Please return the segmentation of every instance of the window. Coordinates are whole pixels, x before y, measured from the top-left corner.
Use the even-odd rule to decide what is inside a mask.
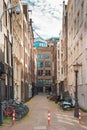
[[[50,61],[46,61],[45,64],[46,67],[50,67],[51,65]]]
[[[8,29],[10,33],[11,31],[11,15],[12,14],[8,13]]]
[[[51,58],[50,57],[50,54],[46,54],[45,57],[47,59]]]
[[[51,80],[50,79],[46,79],[45,82],[45,84],[51,84]]]
[[[50,70],[46,70],[45,73],[46,76],[50,76],[51,74]]]
[[[37,67],[39,68],[43,67],[43,62],[40,62],[39,60]]]
[[[43,82],[43,80],[42,79],[38,79],[38,84],[42,84]]]
[[[8,38],[4,37],[4,41],[5,49],[5,63],[8,63],[8,48],[7,39]]]
[[[58,60],[58,70],[60,70],[60,62]]]
[[[43,57],[43,55],[42,54],[38,54],[38,59],[42,59]]]
[[[63,68],[61,68],[61,74],[63,74]]]
[[[9,50],[8,54],[9,58],[9,64],[11,67],[12,63],[12,48],[10,42],[9,44],[9,48],[8,46]]]
[[[60,57],[60,51],[58,49],[58,60]]]
[[[43,70],[38,70],[38,76],[42,76],[43,74]]]
[[[7,26],[7,11],[4,12],[3,20],[4,26]],[[6,5],[4,1],[3,7],[4,11],[6,9]]]

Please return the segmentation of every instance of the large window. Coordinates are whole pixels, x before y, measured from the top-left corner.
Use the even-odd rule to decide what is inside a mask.
[[[45,81],[45,85],[46,83],[47,85],[51,84],[51,80],[50,79],[46,79]]]
[[[8,29],[10,33],[11,31],[11,15],[12,14],[8,13]]]
[[[38,70],[38,76],[42,76],[43,74],[43,70]]]
[[[4,41],[5,49],[5,63],[8,63],[8,48],[7,39],[8,38],[4,37]]]
[[[51,71],[49,70],[45,70],[45,74],[46,76],[50,76],[51,75]]]
[[[60,57],[60,50],[58,50],[58,60]]]
[[[43,67],[43,62],[40,62],[39,60],[37,67],[39,68]]]
[[[37,58],[38,56],[38,59],[42,59],[43,57],[43,55],[42,54],[38,54]]]
[[[50,54],[46,54],[45,57],[47,59],[51,58],[50,57]]]
[[[43,80],[42,79],[38,79],[38,84],[42,84],[43,82]]]
[[[8,46],[9,50],[8,54],[9,58],[9,64],[11,67],[12,63],[12,48],[10,42],[9,44],[9,48]]]
[[[4,14],[3,18],[3,22],[4,26],[7,26],[7,11],[5,11]],[[3,9],[5,10],[7,8],[5,2],[3,4]]]
[[[45,64],[46,67],[50,67],[51,66],[51,62],[50,61],[46,61]]]

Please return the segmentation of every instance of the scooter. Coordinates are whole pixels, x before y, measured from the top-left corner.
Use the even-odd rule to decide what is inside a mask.
[[[72,103],[65,101],[62,103],[62,109],[65,110],[70,110],[75,107],[72,105]]]

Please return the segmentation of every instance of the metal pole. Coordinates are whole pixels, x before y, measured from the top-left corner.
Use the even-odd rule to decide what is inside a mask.
[[[1,78],[0,80],[0,126],[1,126],[3,121],[2,110],[2,105],[1,100],[2,102],[1,97],[2,97],[1,94]]]
[[[12,22],[11,27],[12,40],[12,50],[11,55],[12,67],[12,89],[11,98],[14,99],[14,47],[13,34],[13,19],[12,8],[11,11],[11,24]]]
[[[75,103],[74,116],[77,117],[79,116],[78,109],[79,111],[78,98],[78,86],[77,81],[78,75],[78,71],[75,71],[76,82],[75,85]]]
[[[14,47],[13,47],[13,37],[12,37],[12,97],[11,98],[14,99]],[[12,25],[13,26],[13,25]],[[12,28],[13,28],[13,27]],[[13,36],[13,35],[12,35]]]

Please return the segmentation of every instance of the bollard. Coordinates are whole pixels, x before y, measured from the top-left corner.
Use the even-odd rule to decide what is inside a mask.
[[[50,110],[48,110],[48,126],[50,123]]]
[[[78,111],[79,115],[79,122],[81,125],[82,121],[81,112],[80,108]]]
[[[12,125],[14,125],[15,121],[15,116],[16,114],[14,109],[12,112]]]

